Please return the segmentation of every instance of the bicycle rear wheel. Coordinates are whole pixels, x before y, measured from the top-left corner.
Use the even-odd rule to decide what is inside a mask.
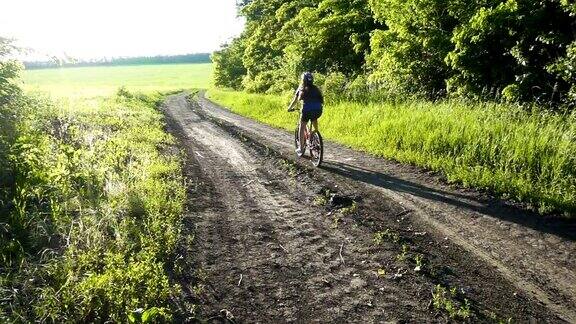
[[[323,160],[323,141],[320,133],[319,132],[315,132],[311,135],[309,144],[310,150],[310,154],[312,159],[312,163],[315,167],[319,167],[321,164]]]

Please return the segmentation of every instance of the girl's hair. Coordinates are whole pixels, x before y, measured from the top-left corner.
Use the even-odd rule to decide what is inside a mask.
[[[307,84],[303,82],[302,91],[302,99],[307,100],[318,101],[316,102],[324,103],[324,99],[322,93],[318,87],[311,83]]]

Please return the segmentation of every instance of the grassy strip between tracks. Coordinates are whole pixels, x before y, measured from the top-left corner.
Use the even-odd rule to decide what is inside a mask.
[[[442,172],[449,181],[494,192],[504,198],[525,202],[543,212],[557,211],[572,218],[576,213],[576,131],[576,113],[561,115],[545,112],[534,111],[528,112],[520,107],[488,103],[466,103],[459,101],[430,102],[415,101],[402,103],[368,103],[342,102],[326,104],[321,122],[321,130],[324,137],[366,152]],[[285,111],[290,98],[285,96],[254,94],[217,89],[210,89],[207,94],[208,98],[240,114],[283,129],[292,130],[296,121]]]
[[[0,253],[0,322],[56,321],[60,322],[168,320],[173,316],[171,300],[179,294],[179,286],[171,281],[168,272],[181,231],[181,218],[185,197],[180,151],[174,147],[174,139],[164,132],[162,114],[155,108],[162,98],[160,94],[136,95],[121,90],[114,96],[106,98],[64,100],[55,102],[37,95],[23,96],[0,108]]]

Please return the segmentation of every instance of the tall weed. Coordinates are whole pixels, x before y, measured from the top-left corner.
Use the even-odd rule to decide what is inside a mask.
[[[181,218],[185,196],[179,154],[168,148],[174,145],[173,138],[164,132],[162,117],[155,107],[161,95],[137,95],[121,90],[117,95],[107,99],[79,99],[55,103],[38,96],[23,97],[7,110],[15,115],[12,129],[2,131],[0,144],[4,145],[0,160],[8,171],[3,172],[0,229],[2,266],[0,270],[0,321],[111,321],[125,322],[138,310],[156,309],[155,314],[167,320],[171,319],[170,298],[179,291],[178,286],[170,282],[166,271],[180,234]]]

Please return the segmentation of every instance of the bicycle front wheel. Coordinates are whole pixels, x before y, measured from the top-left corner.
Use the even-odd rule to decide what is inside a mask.
[[[311,136],[309,145],[310,147],[310,154],[312,159],[312,163],[315,167],[319,167],[321,164],[323,160],[323,141],[320,133],[318,132],[314,132]]]

